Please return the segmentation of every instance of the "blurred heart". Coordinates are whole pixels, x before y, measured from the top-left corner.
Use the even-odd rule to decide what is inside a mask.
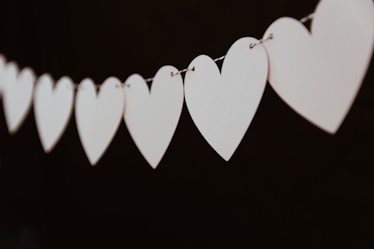
[[[4,56],[2,55],[0,55],[0,97],[2,92],[3,86],[3,71],[5,67],[6,64],[6,60]]]
[[[13,134],[17,132],[22,124],[26,118],[31,108],[32,104],[33,89],[35,80],[35,76],[33,71],[28,68],[24,68],[20,73],[16,63],[9,63],[4,69],[2,74],[3,76],[2,83],[3,81],[3,104],[6,121],[7,126],[10,133]]]
[[[118,79],[111,77],[106,80],[101,86],[98,95],[96,92],[96,87],[92,80],[88,79],[83,80],[79,85],[75,105],[75,115],[78,132],[84,150],[92,166],[96,165],[108,147],[119,127],[123,112],[124,102],[124,97],[120,81]]]
[[[310,33],[299,21],[289,18],[282,18],[274,22],[265,33],[264,37],[268,37],[271,33],[275,39],[264,43],[269,57],[269,80],[272,87],[285,102],[298,113],[315,125],[332,134],[337,132],[348,112],[357,94],[369,64],[373,49],[374,37],[374,8],[372,0],[362,0],[358,1],[346,0],[325,0],[320,2],[315,13]]]
[[[44,75],[39,78],[34,91],[34,111],[36,124],[41,143],[45,152],[49,153],[55,146],[62,135],[67,125],[73,110],[74,85],[71,79],[67,77],[61,78],[54,87],[54,82],[50,75]]]

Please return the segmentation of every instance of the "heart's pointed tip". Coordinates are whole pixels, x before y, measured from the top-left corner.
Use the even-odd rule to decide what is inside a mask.
[[[56,145],[56,142],[55,144],[51,143],[49,144],[42,144],[44,151],[44,152],[48,154],[52,152]]]
[[[150,164],[151,168],[154,170],[156,170],[158,165],[159,164],[154,165]]]
[[[230,153],[226,152],[216,152],[227,162],[230,160],[233,155],[233,152],[228,152]]]
[[[337,127],[331,128],[324,128],[323,130],[330,135],[336,135],[337,131],[338,133],[339,127],[338,125]]]
[[[156,169],[158,166],[161,160],[161,159],[154,160],[150,160],[146,159],[146,160],[150,166],[151,166],[153,170],[157,170]]]
[[[330,135],[335,135],[338,131],[341,125],[341,123],[337,124],[331,125],[325,125],[315,124],[316,127],[329,134]]]
[[[97,164],[100,158],[95,157],[95,158],[88,157],[89,162],[91,167],[95,167]]]
[[[10,135],[14,136],[18,131],[18,127],[15,127],[10,125],[8,128],[8,131]]]
[[[43,144],[43,149],[46,154],[49,154],[52,150],[52,146],[44,145]]]

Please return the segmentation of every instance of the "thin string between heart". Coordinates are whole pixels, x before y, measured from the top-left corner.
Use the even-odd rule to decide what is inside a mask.
[[[267,38],[263,38],[259,40],[255,43],[251,43],[249,46],[249,49],[253,49],[256,46],[268,40],[270,40],[274,38],[273,34],[271,32]],[[170,73],[171,77],[177,76],[190,71],[195,71],[195,67],[191,67],[193,68],[187,68],[174,72],[172,72]],[[304,24],[314,19],[314,13],[312,13],[300,19],[299,21]],[[225,59],[226,55],[223,55],[223,56],[216,58],[212,61],[216,62],[221,61]],[[150,78],[145,79],[145,82],[152,82],[154,79],[154,77]],[[101,85],[99,84],[95,84],[95,86],[97,90],[100,89]],[[79,88],[79,84],[74,84],[75,89]],[[120,86],[115,86],[118,87]]]
[[[261,39],[254,43],[252,43],[249,45],[249,49],[253,49],[256,46],[268,40],[270,40],[274,38],[273,34],[271,32],[268,37],[264,38]],[[191,67],[193,68],[187,68],[180,70],[176,72],[171,72],[171,77],[175,76],[191,71],[195,71],[195,67]],[[313,20],[314,16],[314,13],[312,13],[300,19],[299,21],[304,24],[308,22],[309,21]],[[226,55],[224,55],[213,60],[216,62],[221,61],[225,59]],[[153,78],[149,78],[144,80],[147,82],[151,82],[155,79]]]

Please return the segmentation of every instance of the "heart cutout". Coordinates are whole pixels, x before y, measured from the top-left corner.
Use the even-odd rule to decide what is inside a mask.
[[[183,81],[180,75],[171,76],[171,73],[178,71],[175,67],[169,66],[163,66],[157,73],[154,79],[150,91],[145,80],[141,76],[136,74],[129,77],[126,81],[124,89],[126,104],[124,115],[125,122],[130,134],[139,150],[151,167],[155,169],[158,165],[165,153],[170,143],[175,131],[181,115],[184,100],[183,85]]]
[[[266,31],[264,37],[273,34],[273,39],[264,43],[269,59],[269,80],[272,87],[285,102],[300,115],[318,127],[332,134],[336,133],[344,120],[357,94],[368,67],[373,49],[374,39],[374,6],[372,0],[353,1],[349,0],[325,0],[320,2],[316,10],[310,33],[299,21],[289,18],[281,18],[274,22]]]
[[[43,149],[48,154],[55,146],[61,137],[66,128],[72,113],[74,97],[74,85],[71,79],[67,77],[61,78],[54,87],[54,82],[50,75],[42,75],[37,82],[34,92],[34,112],[37,129]]]
[[[119,127],[123,112],[124,102],[124,97],[121,83],[118,79],[111,77],[106,80],[101,86],[98,95],[96,92],[96,87],[91,79],[85,79],[79,84],[75,106],[75,115],[78,132],[83,148],[92,166],[96,165],[108,147]]]
[[[187,106],[191,116],[195,124],[203,136],[210,145],[219,155],[227,161],[231,158],[245,134],[255,114],[261,100],[266,84],[268,69],[267,57],[264,49],[260,44],[251,49],[249,45],[259,42],[255,39],[250,37],[240,39],[233,44],[229,50],[222,65],[222,74],[215,62],[209,57],[205,55],[199,56],[192,61],[189,67],[196,70],[187,72],[185,78],[185,97]]]
[[[14,63],[9,63],[4,67],[3,74],[3,104],[5,117],[8,130],[10,134],[15,134],[19,129],[21,125],[24,121],[31,108],[32,104],[33,89],[35,80],[35,75],[33,71],[29,68],[24,68],[19,72],[18,66]]]

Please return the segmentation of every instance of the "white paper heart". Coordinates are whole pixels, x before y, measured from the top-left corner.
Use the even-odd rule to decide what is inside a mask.
[[[36,85],[34,95],[34,112],[37,129],[41,143],[45,152],[48,153],[54,148],[65,130],[72,113],[74,97],[74,86],[72,81],[70,78],[66,77],[61,78],[54,87],[54,80],[47,74],[40,77]]]
[[[182,110],[184,97],[183,90],[183,81],[180,75],[171,76],[171,73],[178,71],[175,67],[169,66],[163,66],[157,73],[154,79],[150,91],[146,82],[141,76],[136,74],[129,77],[126,81],[124,89],[126,105],[124,115],[124,119],[130,134],[141,153],[154,170],[158,165],[165,153],[170,143],[177,126]]]
[[[187,72],[185,79],[185,96],[187,107],[194,122],[203,136],[219,155],[227,161],[231,158],[233,154],[239,145],[249,126],[255,114],[260,102],[265,88],[268,69],[267,57],[264,49],[260,44],[250,50],[250,44],[258,41],[252,38],[241,38],[232,45],[227,54],[222,66],[222,74],[215,62],[208,56],[202,55],[194,59],[188,67],[196,70]]]
[[[299,21],[289,18],[282,18],[274,22],[265,33],[264,38],[273,33],[273,39],[264,43],[269,57],[269,81],[273,88],[284,101],[299,114],[315,125],[330,133],[336,133],[347,114],[357,94],[371,58],[374,41],[374,8],[372,0],[362,0],[358,1],[346,0],[322,0],[318,6],[312,23],[311,34]]]
[[[119,126],[122,119],[124,103],[124,96],[121,83],[118,79],[111,77],[106,80],[101,86],[98,95],[97,95],[95,86],[92,80],[86,79],[81,82],[78,88],[75,106],[75,115],[78,132],[82,145],[91,165],[95,165],[103,155],[113,138]]]
[[[3,104],[6,121],[7,126],[10,133],[13,134],[17,132],[29,112],[32,105],[32,99],[34,83],[36,78],[32,70],[28,68],[23,68],[20,73],[16,63],[10,63],[3,69]]]
[[[4,56],[0,54],[0,97],[2,92],[3,86],[3,71],[6,65],[6,60]]]

